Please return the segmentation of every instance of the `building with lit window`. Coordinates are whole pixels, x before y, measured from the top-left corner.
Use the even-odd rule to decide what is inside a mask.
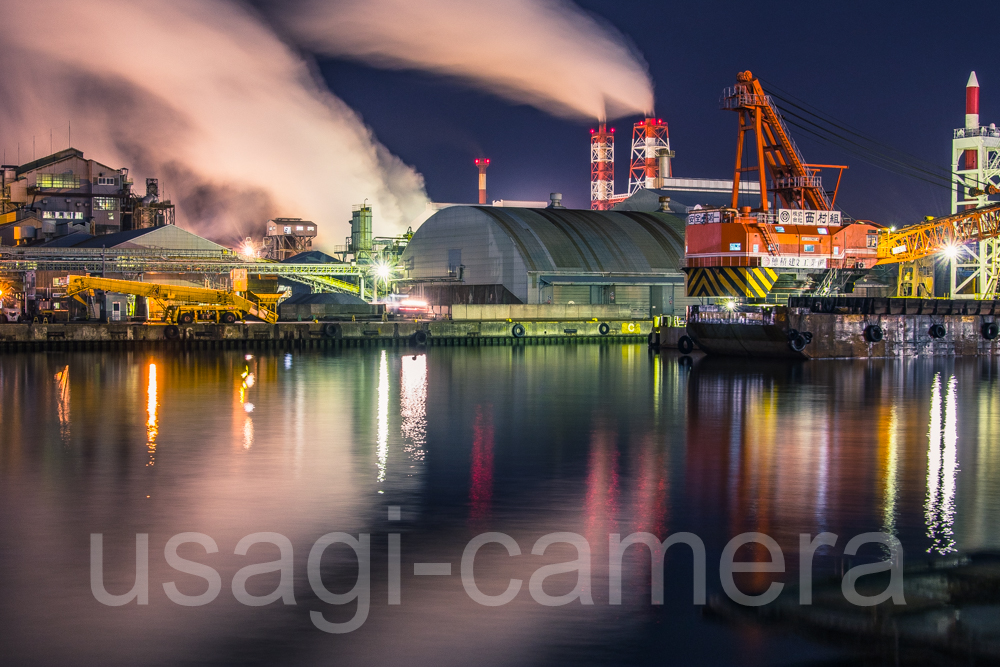
[[[0,168],[0,242],[7,245],[81,232],[97,235],[116,232],[122,229],[122,200],[129,197],[127,170],[114,168],[84,157],[84,153],[72,147],[19,166],[6,164]]]

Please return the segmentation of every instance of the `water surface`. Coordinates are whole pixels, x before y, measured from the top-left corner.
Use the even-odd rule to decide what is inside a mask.
[[[644,347],[583,345],[521,348],[433,348],[424,353],[351,350],[294,354],[190,353],[27,354],[0,358],[0,645],[6,664],[66,665],[283,664],[531,665],[554,664],[802,664],[853,659],[847,649],[711,620],[692,601],[692,554],[682,546],[668,552],[664,606],[650,605],[649,557],[636,548],[625,557],[623,605],[608,605],[608,534],[694,532],[706,544],[709,593],[719,593],[718,558],[727,540],[748,530],[772,535],[784,551],[787,573],[742,581],[747,590],[763,590],[771,580],[795,582],[799,533],[834,532],[839,545],[816,558],[816,573],[836,570],[846,539],[867,531],[885,531],[899,536],[907,559],[1000,545],[1000,402],[997,361],[976,359],[783,363],[652,356]],[[371,535],[371,610],[361,629],[337,636],[316,630],[308,612],[321,611],[329,621],[347,621],[356,607],[324,604],[310,589],[305,562],[316,539],[331,531]],[[283,534],[294,547],[294,603],[247,607],[237,602],[229,585],[239,567],[277,559],[277,547],[256,546],[244,557],[233,553],[241,537],[263,531]],[[528,580],[541,565],[575,559],[576,551],[564,543],[532,556],[534,540],[557,530],[582,535],[592,548],[591,605],[542,606],[529,595]],[[167,566],[163,547],[173,535],[188,531],[212,537],[218,553],[188,543],[178,552],[221,573],[222,591],[210,605],[185,608],[169,601],[162,584],[173,581],[188,596],[204,592],[206,581]],[[90,588],[90,534],[103,534],[105,586],[112,594],[127,592],[135,579],[135,534],[149,535],[149,605],[110,607],[98,603]],[[517,541],[522,555],[511,558],[499,544],[484,546],[476,561],[476,581],[484,594],[499,595],[514,577],[525,583],[511,603],[489,608],[472,602],[458,575],[464,547],[475,534],[503,531]],[[323,558],[323,579],[332,591],[348,591],[358,575],[352,551],[336,545]],[[388,605],[388,533],[402,534],[401,605]],[[452,576],[414,576],[413,562],[450,562]],[[574,590],[575,573],[548,578],[545,593],[557,596]],[[277,573],[252,578],[247,590],[263,596],[276,588]],[[387,509],[399,505],[401,520],[389,522]]]

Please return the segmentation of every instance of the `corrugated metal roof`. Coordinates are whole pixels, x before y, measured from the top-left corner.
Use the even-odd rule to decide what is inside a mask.
[[[471,206],[486,215],[511,238],[530,270],[547,271],[574,271],[610,273],[642,273],[664,271],[677,272],[683,264],[684,219],[674,214],[625,211],[598,211],[563,209],[525,209]],[[410,245],[418,241],[419,229]],[[433,224],[433,217],[424,224]]]
[[[80,243],[75,247],[86,248],[144,247],[153,248],[203,250],[222,251],[224,247],[173,225],[132,230],[97,236]]]

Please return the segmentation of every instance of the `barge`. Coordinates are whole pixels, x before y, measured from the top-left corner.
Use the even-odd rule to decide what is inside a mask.
[[[824,297],[792,297],[786,306],[750,305],[705,305],[689,307],[685,335],[679,337],[676,344],[682,353],[690,353],[695,347],[713,355],[802,359],[823,358],[879,358],[929,356],[995,356],[1000,354],[1000,301],[898,298]],[[669,347],[676,336],[668,327],[657,326],[650,340],[655,346]]]

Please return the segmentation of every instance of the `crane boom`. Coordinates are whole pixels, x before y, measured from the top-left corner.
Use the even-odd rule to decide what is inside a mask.
[[[973,209],[910,226],[898,231],[880,230],[877,247],[877,264],[888,264],[914,261],[937,253],[947,248],[989,239],[1000,236],[1000,202],[983,208]]]
[[[277,322],[278,316],[274,306],[279,295],[258,295],[248,292],[254,299],[249,299],[232,290],[221,290],[206,288],[93,277],[71,276],[67,289],[67,297],[73,297],[88,290],[100,290],[140,296],[153,299],[162,303],[202,304],[207,306],[228,307],[241,310],[269,323],[273,324]]]

